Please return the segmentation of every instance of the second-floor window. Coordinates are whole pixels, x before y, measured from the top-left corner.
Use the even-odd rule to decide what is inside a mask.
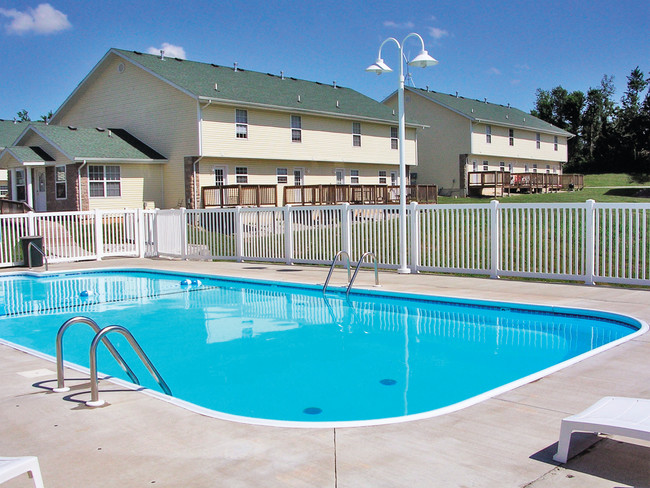
[[[361,145],[361,123],[355,121],[352,125],[353,142],[353,146],[358,147],[362,146]]]
[[[277,185],[278,184],[287,184],[288,182],[288,169],[286,168],[276,168]]]
[[[541,145],[541,135],[540,133],[536,133],[536,148],[539,149],[540,149]]]
[[[390,128],[391,132],[391,149],[398,149],[399,145],[398,140],[398,128],[396,127],[392,127]]]
[[[359,170],[353,169],[351,169],[350,172],[350,180],[351,184],[359,184]]]
[[[514,140],[515,142],[514,133],[514,129],[509,129],[509,144],[510,146],[514,146]]]
[[[301,121],[301,116],[293,115],[291,117],[291,138],[292,142],[301,142],[302,138]]]
[[[486,143],[491,143],[491,137],[492,133],[491,129],[491,125],[486,125],[485,132],[486,130]]]
[[[558,137],[556,136],[554,136],[554,151],[558,151]]]
[[[247,184],[248,182],[248,172],[247,167],[236,167],[236,183],[239,184]]]
[[[89,187],[89,197],[117,197],[121,196],[121,187],[120,166],[112,166],[92,165],[88,167]]]
[[[248,123],[247,110],[236,109],[236,138],[248,138]]]
[[[67,199],[67,187],[66,170],[66,166],[56,166],[55,169],[55,189],[56,199]]]
[[[379,184],[381,185],[385,185],[387,182],[387,172],[384,170],[379,170],[378,173]]]

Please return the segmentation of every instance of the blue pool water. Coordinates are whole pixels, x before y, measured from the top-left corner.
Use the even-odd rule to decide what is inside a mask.
[[[291,422],[358,422],[423,415],[480,396],[616,341],[637,332],[644,324],[628,317],[602,313],[455,300],[374,292],[330,293],[323,295],[321,288],[178,274],[120,270],[35,276],[19,275],[0,277],[0,340],[54,356],[56,332],[65,320],[80,315],[91,317],[101,326],[119,324],[129,328],[170,387],[175,398],[230,415]],[[65,360],[87,367],[92,330],[79,324],[65,332]],[[109,336],[146,387],[159,390],[121,335]],[[100,346],[98,362],[101,372],[128,379],[105,349]],[[201,282],[186,285],[185,279]]]

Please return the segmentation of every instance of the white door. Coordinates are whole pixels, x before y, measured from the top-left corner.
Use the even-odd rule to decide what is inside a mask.
[[[303,169],[301,168],[296,168],[293,170],[294,178],[294,186],[300,186],[304,185],[303,173]]]
[[[34,171],[36,184],[35,185],[35,192],[34,210],[37,212],[45,212],[47,209],[46,191],[46,187],[45,168],[39,168]]]

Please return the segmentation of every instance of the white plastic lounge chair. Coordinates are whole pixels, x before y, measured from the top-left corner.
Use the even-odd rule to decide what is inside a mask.
[[[605,397],[579,414],[562,419],[558,450],[553,459],[561,463],[567,463],[571,435],[573,431],[583,431],[618,435],[650,441],[650,400],[624,397]]]
[[[35,488],[44,488],[43,482],[37,457],[31,456],[24,457],[0,457],[0,484],[22,474],[27,473],[33,480]]]

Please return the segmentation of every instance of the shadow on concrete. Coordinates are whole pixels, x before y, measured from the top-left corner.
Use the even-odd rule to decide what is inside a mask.
[[[567,470],[585,474],[599,478],[608,480],[618,484],[640,488],[650,488],[650,447],[637,444],[633,440],[623,442],[618,440],[589,433],[575,432],[572,437],[568,462],[563,465],[553,460],[552,456],[557,452],[557,442],[530,456],[531,459],[562,467]]]

